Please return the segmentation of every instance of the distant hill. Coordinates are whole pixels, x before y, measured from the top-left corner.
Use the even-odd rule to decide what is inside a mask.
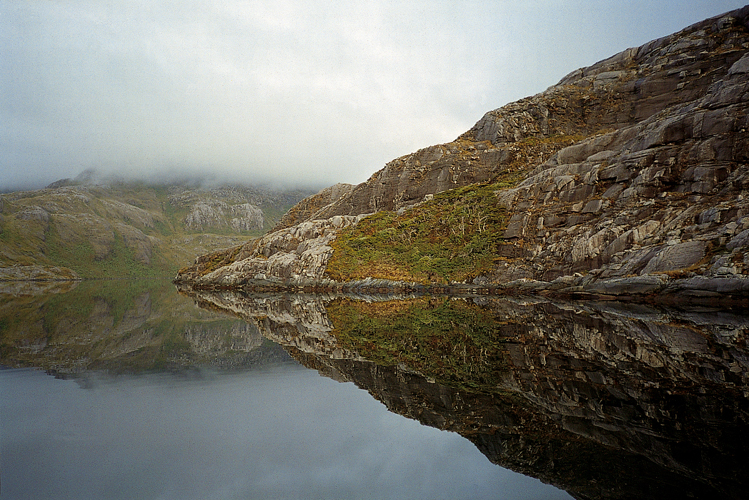
[[[40,190],[0,194],[0,279],[26,279],[109,278],[173,276],[178,268],[190,262],[198,255],[220,248],[235,246],[260,235],[277,224],[288,209],[313,192],[300,190],[283,191],[232,185],[209,188],[196,187],[189,184],[157,185],[134,182],[115,182],[104,184],[91,184],[79,179],[72,181],[65,179]]]

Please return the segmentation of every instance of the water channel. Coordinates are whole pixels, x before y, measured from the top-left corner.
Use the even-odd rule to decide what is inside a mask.
[[[0,291],[0,498],[234,499],[259,498],[539,499],[544,498],[741,498],[747,488],[749,419],[749,319],[742,310],[680,309],[616,303],[564,303],[531,298],[370,297],[177,292],[170,283],[158,281],[102,281],[52,289],[10,285]]]

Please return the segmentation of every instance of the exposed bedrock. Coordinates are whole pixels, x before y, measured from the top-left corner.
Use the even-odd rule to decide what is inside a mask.
[[[205,256],[178,274],[178,281],[225,287],[243,286],[259,281],[329,284],[324,272],[332,251],[330,244],[342,228],[355,224],[366,214],[383,210],[404,211],[443,191],[512,174],[523,180],[511,188],[497,189],[497,202],[506,210],[507,224],[501,236],[509,243],[497,257],[495,270],[471,281],[481,286],[625,296],[670,292],[702,297],[749,294],[749,109],[749,5],[575,71],[544,92],[486,113],[475,126],[451,143],[432,146],[394,160],[359,186],[337,185],[299,203],[273,232],[244,246]]]

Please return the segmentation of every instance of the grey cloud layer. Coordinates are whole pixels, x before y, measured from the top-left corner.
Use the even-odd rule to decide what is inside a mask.
[[[618,2],[564,1],[334,2],[205,0],[198,2],[7,2],[0,5],[1,76],[0,85],[0,188],[45,184],[88,168],[141,177],[163,174],[204,175],[249,182],[284,182],[322,187],[336,182],[360,182],[392,158],[432,144],[449,141],[471,126],[486,111],[550,86],[571,70],[736,6],[733,2]]]

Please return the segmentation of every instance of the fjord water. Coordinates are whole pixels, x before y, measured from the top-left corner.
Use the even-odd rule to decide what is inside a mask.
[[[296,364],[277,364],[260,369],[226,373],[210,372],[109,377],[93,374],[79,380],[58,380],[34,370],[11,370],[0,372],[2,391],[2,498],[138,499],[331,498],[568,498],[563,493],[534,480],[491,464],[473,445],[456,434],[425,427],[412,420],[388,412],[385,407],[351,384],[338,384]]]
[[[61,294],[15,288],[0,296],[0,365],[0,452],[1,498],[235,499],[245,498],[570,498],[564,491],[491,463],[474,444],[458,434],[427,426],[393,412],[339,373],[335,380],[301,365],[278,345],[262,337],[256,325],[195,306],[166,283],[144,282],[85,282]]]
[[[602,499],[744,498],[749,476],[749,321],[745,305],[715,309],[693,304],[680,308],[616,302],[564,302],[535,297],[481,297],[272,295],[182,290],[177,294],[168,282],[83,282],[71,290],[34,290],[34,286],[7,288],[0,304],[0,365],[2,453],[2,498],[570,498]]]

